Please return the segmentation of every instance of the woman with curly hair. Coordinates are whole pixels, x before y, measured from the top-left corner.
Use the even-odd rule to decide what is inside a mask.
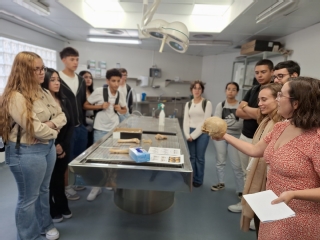
[[[268,167],[267,176],[266,189],[271,190],[279,197],[271,203],[276,204],[280,202],[285,202],[295,212],[296,216],[272,222],[260,223],[259,240],[289,240],[293,239],[298,240],[315,240],[319,239],[320,233],[319,214],[320,216],[320,120],[319,116],[320,110],[320,80],[304,77],[289,79],[283,86],[277,97],[278,105],[278,113],[287,120],[277,123],[269,134],[255,144],[246,143],[225,133],[223,138],[242,152],[253,157],[264,157]]]
[[[57,137],[59,131],[66,123],[66,118],[60,107],[55,101],[48,90],[43,89],[40,85],[44,80],[46,69],[40,56],[32,52],[20,52],[15,58],[8,81],[3,94],[3,101],[2,106],[3,112],[0,123],[3,128],[3,132],[2,137],[6,143],[5,160],[8,165],[16,180],[18,189],[18,201],[15,215],[16,221],[18,239],[24,240],[35,239],[42,239],[41,234],[46,234],[47,239],[59,239],[59,231],[54,227],[52,219],[50,215],[49,198],[49,185],[51,176],[56,160],[56,152],[54,141]]]

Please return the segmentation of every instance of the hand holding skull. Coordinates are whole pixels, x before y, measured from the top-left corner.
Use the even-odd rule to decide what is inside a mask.
[[[203,133],[207,133],[212,139],[217,140],[221,140],[226,133],[227,129],[227,123],[222,119],[218,117],[211,117],[207,119],[206,119],[202,127],[202,131]]]

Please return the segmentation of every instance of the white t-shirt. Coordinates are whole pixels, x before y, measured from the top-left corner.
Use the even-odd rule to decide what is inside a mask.
[[[195,105],[194,100],[192,100],[192,104],[189,110],[189,102],[186,103],[185,107],[184,116],[183,127],[184,133],[186,138],[192,137],[194,140],[198,138],[202,133],[201,129],[204,122],[207,118],[211,117],[212,111],[212,105],[210,101],[208,99],[204,113],[202,106],[202,101],[196,104]],[[190,132],[190,128],[195,128],[195,129],[191,134]]]
[[[75,77],[70,77],[65,74],[61,71],[59,71],[59,74],[61,78],[68,86],[74,94],[76,96],[78,90],[79,84],[78,77],[75,73],[74,76]]]
[[[125,85],[123,86],[119,86],[118,90],[122,96],[124,96],[126,103],[126,105],[128,108],[126,99],[127,95],[127,86]]]
[[[119,116],[114,111],[114,106],[118,93],[114,95],[111,94],[110,89],[108,86],[108,101],[110,104],[108,108],[104,110],[99,111],[96,116],[94,121],[94,125],[93,128],[99,130],[106,131],[108,132],[114,129],[119,123]],[[95,89],[93,93],[89,96],[87,100],[90,104],[97,105],[101,105],[104,103],[103,92],[103,87],[102,87]],[[126,102],[125,99],[121,93],[120,94],[119,100],[119,104],[122,108],[126,106]]]

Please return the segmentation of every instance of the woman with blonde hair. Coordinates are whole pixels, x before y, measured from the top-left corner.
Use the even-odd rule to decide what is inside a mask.
[[[60,234],[54,226],[50,215],[49,198],[49,185],[51,176],[56,160],[56,152],[54,141],[59,131],[66,123],[66,118],[60,107],[55,101],[48,90],[41,88],[40,84],[43,83],[46,69],[40,56],[31,52],[20,52],[15,58],[8,81],[3,94],[2,110],[3,112],[0,122],[3,129],[2,136],[6,143],[5,160],[14,176],[16,180],[18,189],[18,201],[15,215],[16,221],[18,239],[24,240],[35,239],[42,239],[41,234],[45,234],[47,239],[58,239]]]
[[[277,94],[281,91],[282,85],[274,83],[261,86],[260,91],[258,96],[259,116],[257,120],[259,125],[254,135],[253,140],[253,144],[256,144],[259,140],[264,138],[270,132],[271,132],[275,124],[283,120],[282,116],[278,114]],[[250,160],[245,184],[243,194],[250,194],[255,193],[266,190],[267,165],[263,157],[260,158],[253,158]],[[244,231],[249,231],[250,221],[254,218],[255,227],[257,235],[258,236],[260,220],[258,218],[244,199],[242,197],[242,205],[241,228]]]

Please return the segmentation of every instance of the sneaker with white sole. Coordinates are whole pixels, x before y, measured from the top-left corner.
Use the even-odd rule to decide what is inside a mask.
[[[63,221],[63,216],[60,214],[56,215],[56,216],[52,218],[52,220],[54,223],[58,223]]]
[[[86,189],[86,187],[84,186],[72,186],[72,188],[76,191],[81,191]]]
[[[72,214],[70,210],[67,211],[63,213],[62,214],[63,218],[64,218],[68,219],[72,217]]]
[[[236,213],[240,213],[242,210],[242,205],[240,201],[239,203],[238,203],[234,205],[230,205],[228,208],[229,211]]]
[[[93,187],[91,190],[91,191],[87,197],[88,202],[89,201],[92,201],[96,199],[97,195],[98,195],[102,192],[101,187]]]
[[[65,193],[68,200],[73,200],[71,201],[78,200],[80,197],[77,193],[71,186],[67,186],[66,188],[65,186]]]
[[[223,183],[218,183],[217,185],[213,185],[211,188],[212,191],[217,191],[221,190],[225,188],[225,184]]]
[[[55,240],[59,238],[59,231],[55,228],[52,229],[47,232],[46,233],[46,238],[50,240]]]
[[[253,218],[250,222],[250,224],[249,229],[253,231],[256,231],[255,222],[254,224],[254,220]]]

